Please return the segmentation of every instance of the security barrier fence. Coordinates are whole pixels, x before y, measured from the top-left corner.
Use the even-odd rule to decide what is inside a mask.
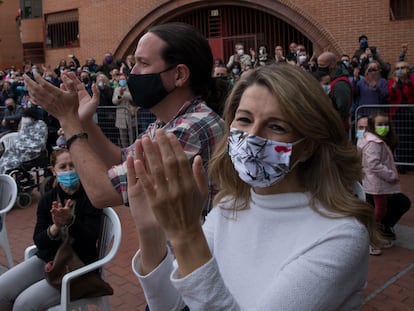
[[[140,134],[144,132],[147,127],[156,120],[155,116],[147,109],[138,109],[133,116],[128,107],[122,106],[98,106],[97,111],[94,116],[94,119],[107,137],[115,144],[121,147],[130,146]],[[6,107],[0,107],[0,123],[3,119],[6,108]],[[116,125],[116,121],[117,115],[121,120],[122,128],[118,128]],[[6,133],[0,124],[0,136]],[[50,142],[53,144],[56,142]]]
[[[143,133],[148,126],[156,120],[155,116],[147,109],[137,109],[133,116],[128,107],[122,106],[98,106],[96,114],[96,120],[103,132],[113,143],[119,146],[124,147],[131,145],[139,135]],[[117,117],[123,128],[118,128],[116,124]]]
[[[396,165],[401,166],[414,166],[414,105],[400,104],[402,105],[362,105],[357,108],[353,117],[353,127],[349,137],[355,142],[355,134],[357,130],[357,121],[362,117],[366,117],[376,112],[380,111],[388,114],[391,125],[395,132],[399,140],[399,144],[395,151],[395,155]]]
[[[382,105],[378,106],[370,105],[359,105],[351,119],[351,129],[349,135],[350,139],[355,143],[355,134],[357,130],[357,120],[363,116],[369,116],[372,112],[381,111],[388,114],[392,125],[399,139],[399,144],[395,151],[396,164],[400,166],[414,166],[414,105]],[[131,115],[129,108],[122,106],[99,106],[95,115],[95,120],[102,130],[105,135],[115,144],[122,147],[128,146],[132,144],[138,136],[144,132],[148,125],[155,121],[155,117],[148,109],[137,109],[135,115]],[[125,118],[126,127],[121,129],[116,127],[116,116]],[[6,107],[0,107],[0,122],[3,118]],[[0,136],[3,134],[0,127]]]

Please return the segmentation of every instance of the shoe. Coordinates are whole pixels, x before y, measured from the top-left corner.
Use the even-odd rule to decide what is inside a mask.
[[[383,227],[379,230],[382,237],[387,240],[396,240],[396,235],[394,229],[392,227],[382,226]]]
[[[391,240],[384,240],[382,246],[382,248],[386,249],[390,248],[394,246],[394,242]]]
[[[406,174],[407,172],[407,170],[405,166],[399,165],[398,167],[397,165],[397,170],[399,174]]]
[[[373,256],[378,256],[382,254],[382,253],[381,249],[376,247],[377,246],[370,245],[369,248],[369,254]]]

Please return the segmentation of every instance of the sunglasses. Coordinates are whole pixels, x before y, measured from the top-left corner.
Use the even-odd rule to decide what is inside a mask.
[[[407,67],[408,66],[404,66],[400,67],[395,67],[395,70],[406,69]]]

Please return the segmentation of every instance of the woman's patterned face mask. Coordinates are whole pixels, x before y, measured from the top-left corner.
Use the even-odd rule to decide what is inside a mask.
[[[306,138],[302,138],[295,142],[291,143],[278,142],[252,135],[237,129],[231,127],[228,142],[228,153],[239,176],[242,180],[253,187],[262,188],[268,187],[282,180],[297,164],[299,160],[290,167],[290,159],[292,151],[292,147]]]

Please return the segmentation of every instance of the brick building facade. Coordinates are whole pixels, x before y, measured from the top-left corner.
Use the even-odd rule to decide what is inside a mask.
[[[64,1],[42,0],[42,17],[22,18],[20,26],[20,36],[15,18],[18,7],[18,1],[5,1],[0,7],[0,69],[12,65],[19,66],[25,58],[30,60],[33,51],[39,52],[39,44],[43,49],[37,58],[54,67],[60,60],[70,54],[75,54],[82,63],[90,56],[95,58],[99,64],[105,52],[111,51],[117,60],[123,58],[134,51],[137,40],[149,25],[176,20],[193,20],[196,27],[202,27],[207,37],[213,32],[211,15],[220,18],[220,28],[229,29],[231,25],[238,24],[240,32],[245,25],[253,26],[265,17],[269,24],[268,33],[262,29],[266,38],[275,32],[281,32],[277,44],[282,44],[287,49],[287,42],[295,40],[299,35],[290,35],[293,31],[305,37],[309,49],[317,54],[325,50],[330,50],[339,55],[343,53],[352,54],[358,47],[358,37],[362,34],[368,35],[370,45],[375,45],[380,50],[383,60],[393,64],[399,54],[401,43],[408,42],[410,48],[407,56],[408,62],[414,63],[414,33],[414,18],[393,19],[390,4],[392,0],[382,1],[373,0],[359,1],[353,0],[342,2],[328,0],[263,0],[259,1],[221,0],[142,0],[138,1],[128,0],[121,1],[103,0],[68,0]],[[70,46],[54,48],[47,46],[47,16],[58,15],[62,12],[76,12],[78,37],[75,44]],[[225,59],[229,53],[228,39],[233,35],[227,32],[223,37],[216,33],[214,38],[210,38],[214,52]],[[254,45],[262,43],[264,37],[257,34],[245,34],[256,35]],[[226,8],[234,13],[221,18],[221,13]],[[201,17],[197,14],[204,14],[208,20],[200,22]],[[269,50],[273,52],[275,42],[270,42]],[[184,19],[190,15],[193,19]],[[275,28],[276,23],[281,27]]]

